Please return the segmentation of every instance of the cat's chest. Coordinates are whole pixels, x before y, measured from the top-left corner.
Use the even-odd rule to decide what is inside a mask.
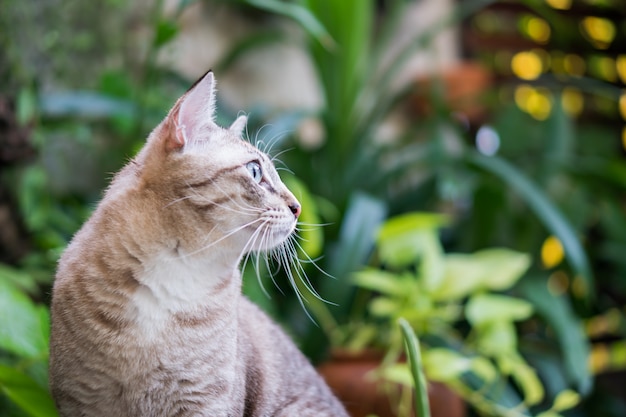
[[[236,322],[236,311],[232,308],[239,296],[239,272],[235,270],[226,270],[203,264],[196,265],[165,258],[138,275],[137,279],[141,284],[131,295],[127,311],[128,317],[133,323],[135,330],[148,339],[179,336],[198,337],[214,336],[221,331],[228,331],[229,324]]]

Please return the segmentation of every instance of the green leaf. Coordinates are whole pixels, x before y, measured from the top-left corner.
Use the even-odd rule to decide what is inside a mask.
[[[406,320],[400,318],[399,322],[405,343],[405,348],[409,362],[412,376],[414,381],[415,393],[414,399],[415,403],[415,414],[421,417],[430,417],[430,410],[427,385],[422,363],[419,341],[414,331]]]
[[[315,201],[307,187],[304,183],[292,175],[285,175],[283,181],[301,203],[302,211],[298,221],[306,226],[301,227],[298,233],[301,238],[297,246],[306,254],[306,258],[311,259],[315,259],[322,253],[324,240],[324,236],[319,215]]]
[[[47,326],[49,322],[47,310],[42,306],[36,306],[29,297],[9,283],[0,279],[0,348],[25,358],[47,358],[48,340],[48,333]]]
[[[37,284],[34,278],[29,274],[4,264],[0,264],[0,281],[5,281],[9,282],[13,285],[27,292],[32,293],[36,292],[37,288]]]
[[[458,380],[462,374],[472,369],[472,360],[452,350],[444,348],[436,348],[425,351],[423,356],[425,372],[432,381],[449,382]]]
[[[378,296],[370,302],[369,307],[370,312],[375,316],[380,317],[392,317],[396,315],[400,310],[402,306],[396,300],[382,296]]]
[[[476,327],[497,321],[504,321],[508,322],[524,320],[530,317],[533,312],[533,306],[529,302],[508,296],[491,294],[479,294],[471,297],[466,307],[466,317],[471,324]]]
[[[29,123],[34,119],[37,112],[37,99],[35,91],[29,87],[24,88],[20,89],[17,99],[16,108],[16,116],[17,120],[20,125],[25,125]]]
[[[0,390],[12,401],[31,417],[53,417],[58,415],[56,409],[55,405],[49,393],[28,376],[16,370],[0,364]]]
[[[520,357],[515,354],[513,355],[506,355],[498,357],[498,361],[503,372],[512,376],[519,386],[524,394],[524,402],[528,405],[535,405],[542,401],[545,395],[543,386],[537,375],[536,371],[531,367]]]
[[[580,395],[576,392],[572,390],[564,390],[558,394],[554,401],[552,408],[552,410],[557,411],[564,411],[572,408],[579,404],[581,400]]]
[[[536,310],[550,326],[555,333],[562,351],[566,369],[570,382],[576,384],[580,393],[585,394],[592,388],[592,378],[587,365],[590,352],[590,346],[581,322],[572,309],[566,298],[553,296],[548,290],[544,277],[528,278],[519,286],[525,298],[533,304]]]
[[[286,2],[275,0],[242,0],[247,4],[262,10],[285,16],[299,23],[305,31],[320,43],[324,48],[333,49],[336,45],[334,40],[324,26],[309,9],[299,4]]]
[[[496,380],[498,373],[493,363],[488,359],[484,357],[479,357],[472,358],[471,367],[472,372],[482,379],[486,383],[490,383]]]
[[[504,159],[494,156],[487,157],[475,152],[468,155],[469,162],[495,175],[520,194],[535,214],[543,223],[547,229],[559,239],[566,253],[568,259],[575,272],[583,278],[587,295],[591,296],[593,292],[593,276],[589,261],[575,230],[559,210],[544,192],[518,169]]]
[[[366,269],[366,270],[358,272],[354,274],[354,283],[359,286],[374,291],[379,292],[383,294],[395,296],[404,296],[408,295],[406,291],[411,289],[410,285],[407,285],[407,279],[400,275],[389,272],[376,269]]]
[[[463,298],[471,294],[484,289],[495,290],[506,290],[515,284],[527,270],[530,264],[530,257],[522,253],[506,249],[489,249],[470,254],[450,254],[445,256],[445,265],[444,276],[441,284],[432,295],[440,300],[453,300]]]
[[[445,218],[439,215],[422,213],[412,213],[395,217],[387,221],[381,228],[377,236],[379,255],[382,261],[392,267],[403,268],[420,262],[419,275],[428,289],[432,290],[440,285],[443,274],[443,250],[439,241],[437,230],[443,223]]]
[[[509,354],[517,352],[517,346],[518,342],[516,330],[513,324],[507,321],[496,321],[483,324],[481,327],[475,329],[477,333],[477,350],[483,354],[491,356],[496,356],[505,354]]]
[[[330,254],[327,273],[339,279],[335,280],[327,280],[323,282],[323,294],[333,294],[332,301],[342,306],[349,306],[349,300],[353,293],[352,283],[346,277],[361,267],[365,263],[373,248],[375,232],[386,216],[387,207],[383,201],[362,193],[357,192],[351,196],[341,227],[339,242],[337,246]],[[342,313],[347,315],[347,309]]]
[[[156,26],[156,32],[154,40],[154,47],[158,48],[164,45],[175,37],[179,30],[178,26],[175,22],[168,20],[159,20]]]

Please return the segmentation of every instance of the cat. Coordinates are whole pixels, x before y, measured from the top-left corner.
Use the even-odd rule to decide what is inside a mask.
[[[246,252],[268,250],[282,244],[294,231],[302,207],[280,179],[269,157],[241,137],[248,119],[240,115],[227,130],[214,123],[215,83],[213,72],[208,72],[181,97],[151,134],[139,154],[116,175],[93,214],[74,237],[60,259],[53,287],[51,311],[50,388],[61,416],[143,416],[278,417],[283,416],[348,417],[344,407],[285,333],[265,314],[241,294],[241,273],[238,266]]]

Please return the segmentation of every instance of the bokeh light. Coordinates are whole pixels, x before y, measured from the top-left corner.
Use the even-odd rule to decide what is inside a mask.
[[[482,125],[478,130],[476,136],[476,146],[479,152],[485,155],[490,156],[495,155],[500,147],[501,140],[498,132],[492,127],[488,125]]]
[[[594,55],[589,57],[589,68],[591,73],[596,77],[603,80],[610,82],[617,82],[617,72],[616,63],[614,59],[610,56],[598,55]]]
[[[622,83],[626,84],[626,55],[619,55],[616,60],[616,68],[618,76]]]
[[[616,31],[615,25],[609,19],[592,16],[588,16],[583,19],[581,23],[581,31],[586,38],[593,44],[593,46],[599,49],[607,49],[610,45],[615,37]]]
[[[544,120],[548,118],[551,113],[552,107],[552,96],[549,90],[542,88],[535,88],[526,84],[522,84],[516,88],[514,96],[516,104],[520,109],[529,114],[534,118],[538,120]]]
[[[546,3],[554,9],[565,10],[569,9],[571,6],[572,0],[546,0]]]
[[[541,44],[546,44],[550,39],[551,33],[551,29],[548,23],[543,19],[533,16],[525,16],[520,21],[522,28],[523,33],[528,37],[534,41]]]
[[[578,117],[582,112],[584,108],[584,97],[582,93],[579,89],[572,87],[567,87],[562,90],[561,100],[562,106],[565,112],[572,117]]]
[[[536,51],[523,51],[514,55],[511,61],[511,68],[514,74],[518,77],[525,80],[534,80],[538,78],[543,71],[543,66],[542,59]]]
[[[579,77],[584,75],[586,70],[586,65],[585,61],[581,56],[574,54],[567,54],[563,59],[563,67],[566,73],[572,76],[577,76]]]
[[[554,267],[558,265],[563,261],[564,257],[564,252],[563,247],[559,239],[552,235],[547,237],[542,246],[541,251],[541,257],[544,267],[549,269]]]

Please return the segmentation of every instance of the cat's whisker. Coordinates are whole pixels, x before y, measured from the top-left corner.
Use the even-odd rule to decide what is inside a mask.
[[[291,244],[295,244],[306,258],[306,260],[300,260],[300,262],[302,262],[306,261],[306,262],[311,264],[320,272],[324,275],[332,279],[336,279],[337,278],[333,276],[325,271],[320,267],[318,266],[316,261],[322,258],[316,258],[315,260],[311,258],[297,241],[297,240],[294,239],[289,241]]]
[[[263,219],[258,218],[240,226],[229,232],[220,238],[214,241],[210,244],[200,248],[196,250],[180,256],[181,259],[187,257],[192,256],[196,254],[204,251],[235,234],[236,233],[252,225],[257,222]]]
[[[174,200],[162,207],[162,209],[164,209],[173,205],[176,203],[186,200],[191,198],[191,196],[186,196]]]
[[[225,209],[233,211],[234,213],[243,214],[249,213],[254,214],[262,213],[262,210],[251,206],[247,208],[238,203],[231,197],[229,193],[225,192],[218,184],[214,184],[215,187],[226,196],[230,199],[230,200],[239,210],[216,202],[207,198],[206,196],[202,195],[195,190],[188,182],[187,185],[192,192],[199,198],[204,200],[208,203]]]

